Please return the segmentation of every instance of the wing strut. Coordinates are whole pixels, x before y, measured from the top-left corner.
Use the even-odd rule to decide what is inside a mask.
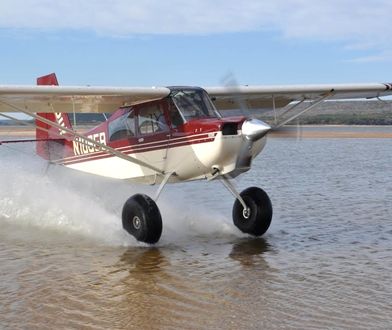
[[[274,127],[274,129],[276,128],[280,128],[289,122],[295,119],[316,106],[327,99],[335,94],[334,89],[333,89],[327,93],[314,102],[309,106],[303,110],[296,114],[285,120],[281,123]],[[304,101],[303,99],[301,102],[295,105],[289,110],[291,110],[298,105]]]
[[[54,127],[58,128],[60,131],[64,131],[70,134],[73,138],[78,137],[83,141],[78,141],[90,146],[93,145],[98,146],[100,149],[120,158],[136,164],[146,168],[150,169],[159,174],[165,174],[164,172],[153,166],[119,151],[113,148],[101,143],[89,138],[82,134],[78,133],[71,129],[62,126],[52,121],[18,107],[2,100],[0,100],[0,103],[2,103],[9,107],[13,108],[16,110]]]

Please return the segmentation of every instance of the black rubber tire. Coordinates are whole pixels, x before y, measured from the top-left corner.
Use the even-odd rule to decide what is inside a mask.
[[[143,194],[137,194],[130,197],[123,206],[122,215],[122,223],[123,227],[127,232],[135,237],[139,241],[151,244],[158,242],[162,233],[162,220],[160,212],[155,202],[149,197]]]
[[[250,187],[239,193],[250,210],[250,215],[247,219],[244,214],[242,205],[237,198],[234,203],[232,215],[235,226],[245,233],[255,236],[261,236],[267,231],[271,223],[273,211],[270,199],[266,192],[260,188],[256,187]]]

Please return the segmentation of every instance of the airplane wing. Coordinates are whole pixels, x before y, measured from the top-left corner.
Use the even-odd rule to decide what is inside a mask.
[[[30,86],[20,86],[0,85],[0,112],[19,112],[21,108],[30,113],[39,112],[67,112],[90,113],[110,113],[122,106],[127,106],[163,98],[170,94],[170,89],[165,87],[144,88],[140,87],[114,87]],[[392,84],[373,83],[373,84],[300,85],[260,86],[210,87],[203,88],[209,93],[218,110],[236,109],[244,107],[251,109],[265,109],[282,108],[292,102],[345,99],[362,98],[374,98],[392,95]]]
[[[226,110],[244,107],[251,109],[264,109],[281,108],[295,101],[315,101],[323,99],[333,100],[350,99],[355,99],[359,98],[364,99],[376,98],[385,96],[392,95],[392,83],[370,83],[368,84],[339,84],[317,85],[292,85],[262,86],[244,86],[222,87],[206,87],[204,88],[209,94],[218,110]]]
[[[19,112],[18,108],[32,113],[37,112],[67,112],[90,113],[108,113],[116,111],[119,107],[133,105],[138,103],[160,99],[166,97],[170,92],[169,88],[161,87],[153,88],[131,87],[90,87],[78,86],[74,87],[62,86],[22,86],[0,85],[0,112]]]

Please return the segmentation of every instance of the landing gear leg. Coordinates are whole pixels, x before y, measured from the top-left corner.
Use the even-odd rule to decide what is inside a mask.
[[[271,223],[273,211],[271,202],[266,192],[260,188],[256,187],[251,187],[246,189],[239,194],[234,187],[226,177],[222,177],[222,181],[228,189],[236,198],[233,207],[232,215],[235,226],[241,230],[242,232],[250,234],[254,236],[261,236],[267,231]]]

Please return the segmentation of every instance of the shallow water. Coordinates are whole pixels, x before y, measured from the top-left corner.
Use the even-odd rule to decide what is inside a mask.
[[[240,233],[231,223],[232,197],[219,182],[200,182],[167,186],[159,202],[164,222],[163,237],[156,247],[149,247],[136,241],[121,230],[120,210],[127,197],[139,190],[153,195],[155,187],[130,186],[120,182],[99,178],[57,167],[48,167],[39,159],[32,156],[31,147],[18,147],[23,154],[1,146],[0,183],[0,328],[23,329],[83,328],[87,329],[162,328],[166,329],[189,328],[247,329],[252,328],[308,328],[387,329],[392,327],[392,139],[270,139],[264,152],[256,161],[252,170],[235,181],[240,190],[253,185],[263,187],[270,195],[274,208],[272,227],[262,238],[254,239]]]

